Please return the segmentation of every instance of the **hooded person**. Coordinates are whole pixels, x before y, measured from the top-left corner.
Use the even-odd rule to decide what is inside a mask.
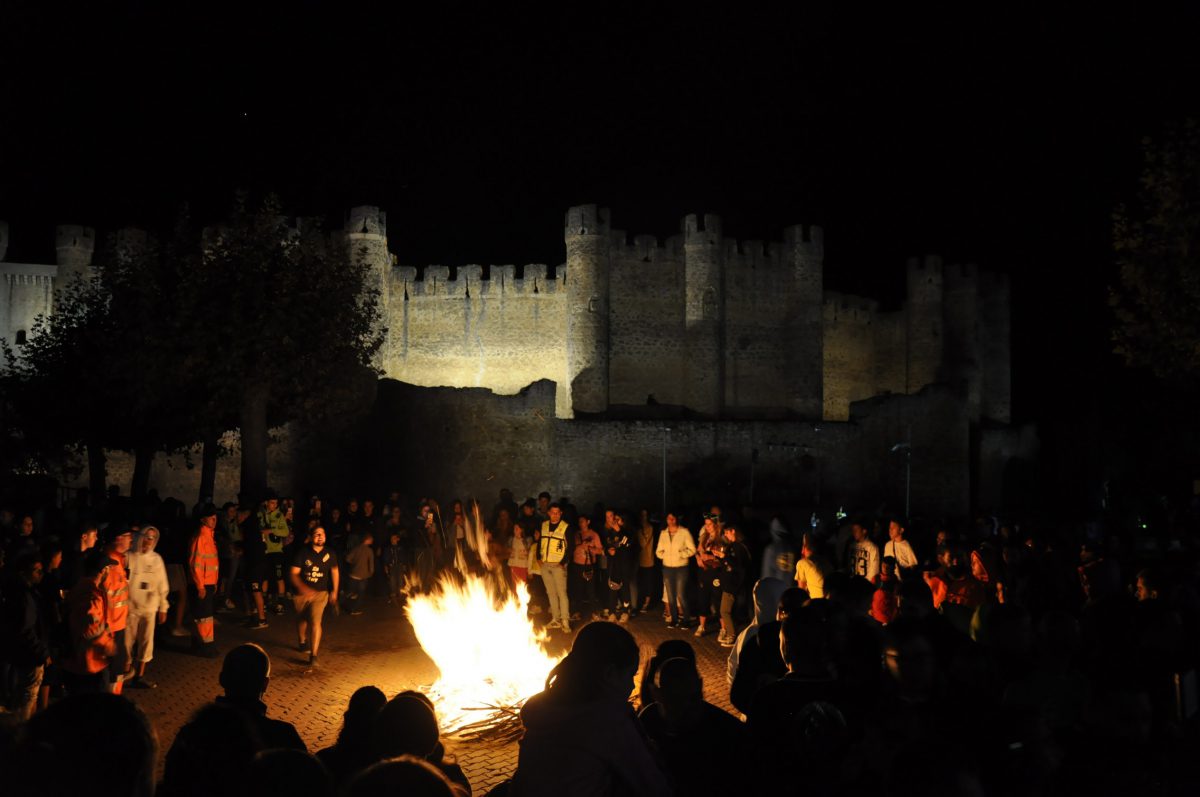
[[[568,794],[578,797],[598,797],[618,794],[650,797],[673,793],[667,776],[660,767],[628,701],[640,658],[636,639],[619,624],[593,621],[580,630],[569,653],[551,672],[544,691],[530,698],[520,712],[526,733],[520,742],[518,765],[509,792],[514,797],[547,797]]]
[[[155,626],[165,622],[169,608],[168,594],[169,588],[165,562],[155,550],[160,538],[160,531],[154,526],[146,526],[142,530],[128,556],[130,599],[130,607],[125,638],[126,649],[135,675],[126,685],[132,688],[154,688],[157,684],[145,678],[146,666],[153,658]]]
[[[769,524],[770,542],[763,550],[760,579],[771,578],[789,582],[793,579],[800,552],[789,532],[778,517],[773,517]]]
[[[754,609],[754,616],[751,624],[741,631],[727,659],[727,682],[732,685],[737,671],[741,652],[747,644],[754,640],[761,625],[775,620],[779,604],[780,598],[789,585],[786,581],[772,577],[763,577],[752,587],[752,598]]]

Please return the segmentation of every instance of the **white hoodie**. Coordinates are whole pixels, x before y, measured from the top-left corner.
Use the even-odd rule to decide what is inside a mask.
[[[141,616],[164,612],[169,609],[168,594],[169,589],[165,565],[161,556],[152,549],[146,553],[140,553],[141,535],[135,547],[131,549],[127,557],[129,589],[129,613]]]

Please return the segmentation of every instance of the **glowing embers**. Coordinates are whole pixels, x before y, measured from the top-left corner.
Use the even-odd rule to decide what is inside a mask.
[[[419,642],[441,673],[428,693],[437,705],[443,731],[471,735],[512,735],[519,730],[515,714],[526,699],[542,690],[548,675],[559,659],[545,650],[546,632],[536,630],[526,615],[530,596],[522,584],[498,598],[485,580],[467,575],[460,584],[456,576],[443,576],[431,592],[409,596],[406,612]]]

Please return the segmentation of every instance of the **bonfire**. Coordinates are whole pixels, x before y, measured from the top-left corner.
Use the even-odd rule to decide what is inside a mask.
[[[548,633],[535,627],[528,617],[529,595],[523,584],[511,589],[488,558],[486,537],[476,504],[467,537],[467,547],[477,551],[488,576],[474,575],[459,551],[456,572],[446,572],[433,584],[410,590],[406,612],[421,646],[437,667],[440,675],[427,692],[437,705],[442,731],[467,740],[509,740],[520,735],[519,711],[526,699],[542,690],[549,673],[562,657],[547,652]]]

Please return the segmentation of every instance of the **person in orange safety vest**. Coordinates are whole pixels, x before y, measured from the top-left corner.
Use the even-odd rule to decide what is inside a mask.
[[[127,556],[132,540],[132,531],[128,526],[120,525],[105,531],[108,541],[103,551],[116,563],[108,567],[103,585],[107,595],[108,613],[108,626],[117,649],[109,661],[108,690],[115,694],[121,694],[129,660],[125,638],[129,609],[129,584],[127,576]]]
[[[68,594],[66,604],[69,646],[69,655],[60,660],[66,690],[69,695],[83,693],[108,691],[109,662],[117,648],[108,624],[109,608],[105,583],[108,569],[118,566],[104,551],[93,549],[84,560],[81,577]]]
[[[190,542],[188,560],[189,601],[199,643],[199,654],[208,658],[215,658],[219,656],[214,639],[214,616],[216,587],[218,583],[218,552],[214,536],[217,520],[217,509],[209,503],[199,513],[199,528]]]

